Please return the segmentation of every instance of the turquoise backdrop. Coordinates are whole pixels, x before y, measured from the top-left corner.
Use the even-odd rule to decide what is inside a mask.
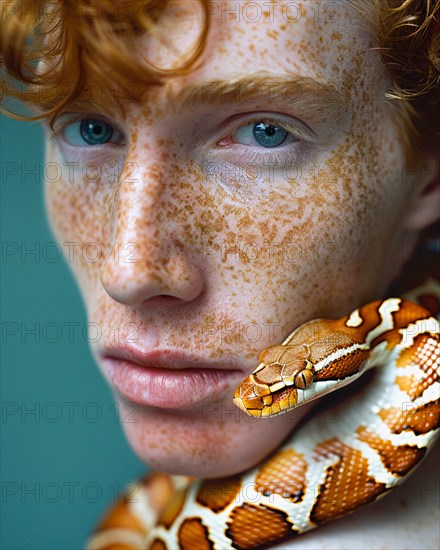
[[[14,121],[0,116],[1,146],[1,324],[2,334],[1,357],[1,478],[2,490],[0,547],[4,550],[79,550],[99,516],[115,499],[126,483],[144,473],[146,468],[134,455],[125,440],[110,391],[98,372],[89,352],[87,340],[78,329],[87,323],[81,299],[64,259],[60,258],[45,218],[43,199],[44,147],[42,128],[34,124]]]

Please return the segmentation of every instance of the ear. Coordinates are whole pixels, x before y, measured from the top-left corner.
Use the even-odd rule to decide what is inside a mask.
[[[430,225],[440,218],[440,156],[428,159],[426,163],[422,163],[422,167],[420,175],[421,184],[417,193],[414,197],[404,221],[404,228],[408,230],[421,230]]]

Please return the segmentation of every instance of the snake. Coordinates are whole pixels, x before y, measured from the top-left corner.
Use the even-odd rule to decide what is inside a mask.
[[[314,318],[293,330],[282,343],[269,346],[260,353],[258,367],[240,383],[232,399],[235,405],[247,414],[262,420],[284,413],[353,382],[361,388],[337,405],[341,407],[340,422],[326,423],[313,421],[313,417],[290,435],[285,443],[258,465],[245,472],[225,478],[200,480],[194,478],[156,472],[141,479],[133,492],[127,491],[100,522],[87,541],[86,550],[178,550],[216,550],[266,548],[353,512],[381,498],[408,478],[435,444],[440,432],[440,326],[439,322],[440,286],[436,278],[428,277],[400,297],[391,297],[370,302],[338,320]]]

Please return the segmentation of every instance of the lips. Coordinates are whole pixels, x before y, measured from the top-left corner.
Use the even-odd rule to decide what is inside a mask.
[[[234,362],[227,363],[223,360],[214,360],[208,362],[199,356],[187,352],[170,350],[159,350],[143,351],[128,347],[121,347],[107,350],[102,354],[100,362],[108,379],[117,391],[121,393],[130,400],[142,405],[170,409],[191,408],[202,403],[217,402],[230,396],[231,404],[236,386],[243,380],[247,373]]]

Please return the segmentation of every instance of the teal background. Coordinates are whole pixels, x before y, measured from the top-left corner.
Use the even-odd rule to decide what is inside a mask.
[[[72,339],[65,323],[79,323],[82,328],[87,322],[80,296],[64,259],[56,258],[53,238],[45,218],[43,196],[44,145],[42,128],[34,123],[12,121],[2,116],[0,120],[1,154],[1,324],[2,334],[1,357],[1,479],[2,489],[0,546],[4,550],[66,550],[80,550],[96,521],[122,490],[125,484],[144,473],[147,469],[135,456],[125,440],[110,391],[98,371],[89,352],[87,340],[77,328]],[[29,331],[36,328],[37,336]]]

